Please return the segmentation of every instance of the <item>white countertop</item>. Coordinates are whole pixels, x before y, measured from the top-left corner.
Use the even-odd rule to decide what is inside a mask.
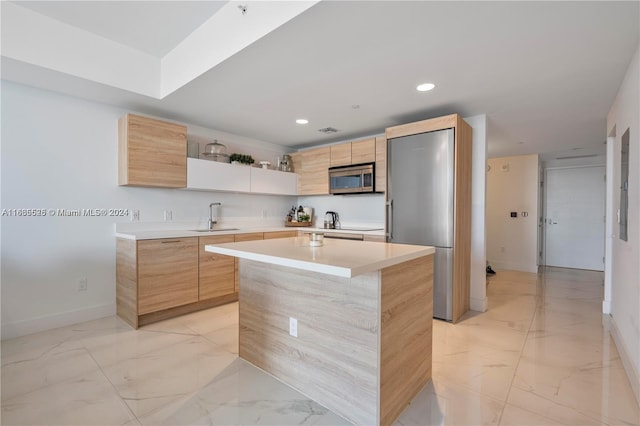
[[[222,226],[216,227],[221,230],[210,232],[198,232],[192,229],[159,229],[128,231],[115,231],[115,237],[133,240],[139,240],[192,237],[249,233],[260,232],[291,231],[316,232],[345,233],[352,234],[375,235],[383,236],[384,232],[382,229],[369,231],[355,230],[330,229],[306,227],[265,226],[259,227],[238,227],[230,225],[231,226]]]
[[[309,237],[303,237],[263,240],[211,245],[206,245],[205,250],[211,252],[299,269],[344,277],[351,277],[378,270],[434,253],[434,247],[413,245],[331,239],[325,239],[322,247],[310,247],[309,242]]]

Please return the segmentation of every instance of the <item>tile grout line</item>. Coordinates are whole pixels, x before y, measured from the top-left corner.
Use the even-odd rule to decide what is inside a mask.
[[[38,390],[50,388],[57,385],[77,378],[82,376],[88,372],[76,374],[59,381],[55,382],[47,382],[42,386],[13,395],[4,399],[0,398],[0,405],[4,405],[8,401],[17,398],[23,397]],[[24,362],[30,362],[38,360],[49,352],[55,348],[52,348],[42,355],[35,358],[22,361],[13,362],[0,366],[0,370],[5,367],[9,365]],[[64,352],[75,351],[83,351],[90,355],[87,349],[83,346],[74,348]],[[59,345],[67,342],[64,341],[54,346],[56,347],[61,346]],[[95,364],[95,360],[91,357],[94,362]],[[98,366],[96,362],[96,364],[99,369],[99,364]],[[92,371],[87,373],[94,372]],[[0,421],[0,425],[2,424]],[[0,385],[1,388],[1,382]]]
[[[580,412],[580,410],[569,405],[565,405],[541,395],[536,394],[535,392],[530,392],[533,394],[555,405],[559,405],[579,413],[579,414],[603,425],[608,425],[611,423],[605,423],[601,418],[595,417],[590,413]],[[536,411],[530,408],[526,408],[518,405],[513,405],[521,410],[528,412],[540,417],[547,419],[549,422],[565,424],[570,424],[568,423],[562,423],[558,420],[548,416],[538,411]],[[527,332],[527,336],[525,339],[525,346],[529,336],[533,322],[534,321],[539,307],[537,302],[543,300],[541,296],[536,295],[536,312],[535,312]],[[507,402],[515,379],[515,373],[507,394]],[[548,279],[543,278],[544,288],[546,291]],[[588,299],[576,298],[578,299],[569,299],[572,301],[583,301]],[[516,366],[516,372],[519,365],[520,360],[522,356],[522,351]],[[500,423],[502,420],[502,416],[504,413],[504,407],[500,419]],[[545,335],[547,332],[545,329]],[[505,402],[505,408],[507,403]],[[543,274],[543,276],[547,274]]]
[[[112,387],[115,393],[132,417],[132,419],[129,419],[127,423],[134,419],[140,424],[142,424],[140,420],[129,406],[121,395],[117,388],[104,371],[91,352],[85,345],[84,347],[84,341],[81,342],[85,350],[89,355],[98,367],[99,370]]]
[[[503,415],[509,400],[510,395],[520,362],[522,358],[523,353],[529,337],[530,332],[537,314],[538,307],[538,303],[541,299],[536,291],[535,304],[533,312],[528,329],[523,342],[514,371],[504,403],[497,424],[500,425],[502,421]],[[537,272],[538,278],[539,279],[541,278],[539,272]],[[537,279],[536,281],[536,287],[538,284]],[[546,281],[544,285],[546,286]]]

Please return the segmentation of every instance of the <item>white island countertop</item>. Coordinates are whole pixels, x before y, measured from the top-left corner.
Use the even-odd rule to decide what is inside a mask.
[[[372,242],[355,241],[336,239],[325,239],[323,245],[319,247],[311,247],[307,236],[301,237],[251,241],[210,245],[205,246],[205,251],[309,271],[318,272],[348,278],[369,272],[375,271],[421,257],[435,253],[434,247],[426,246]]]

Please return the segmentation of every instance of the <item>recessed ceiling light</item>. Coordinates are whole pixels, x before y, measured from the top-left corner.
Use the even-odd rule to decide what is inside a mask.
[[[418,85],[416,88],[417,91],[426,92],[424,91],[429,91],[435,88],[435,85],[431,83],[425,83]]]
[[[306,119],[297,119],[296,122],[298,124],[307,124],[310,122]]]

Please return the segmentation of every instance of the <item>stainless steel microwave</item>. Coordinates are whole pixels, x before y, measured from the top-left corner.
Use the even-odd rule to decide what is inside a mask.
[[[374,163],[368,163],[356,165],[333,167],[329,168],[329,189],[331,194],[349,194],[372,193],[375,191],[374,184]]]

